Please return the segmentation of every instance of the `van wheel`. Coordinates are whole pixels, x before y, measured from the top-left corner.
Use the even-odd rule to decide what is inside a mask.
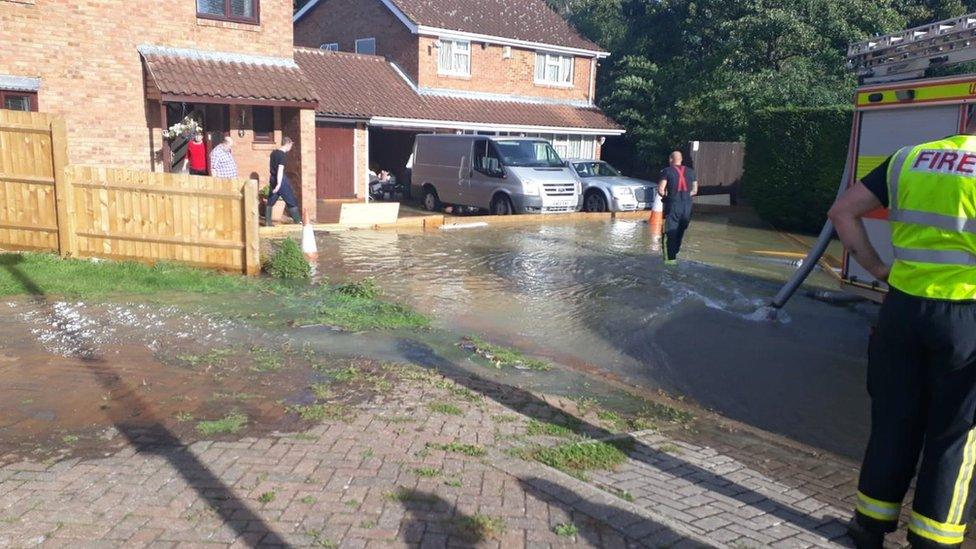
[[[493,198],[490,210],[493,215],[510,215],[514,214],[514,207],[510,198],[507,195],[501,194]]]
[[[589,212],[596,212],[600,213],[608,211],[607,202],[604,196],[599,191],[594,191],[585,196],[584,203],[584,211]]]
[[[424,192],[423,205],[426,210],[432,212],[436,212],[440,210],[442,206],[435,189],[431,187],[425,187]]]

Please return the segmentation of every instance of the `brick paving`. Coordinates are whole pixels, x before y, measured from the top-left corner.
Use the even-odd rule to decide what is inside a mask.
[[[129,442],[125,449],[99,459],[71,459],[55,463],[19,463],[0,468],[0,546],[121,546],[132,547],[213,546],[428,547],[467,546],[492,547],[756,547],[760,546],[819,547],[842,544],[843,526],[849,511],[818,496],[824,488],[789,485],[714,449],[654,431],[637,432],[628,461],[614,471],[590,473],[588,483],[504,451],[523,439],[529,419],[559,413],[550,401],[509,388],[504,399],[491,394],[505,389],[457,378],[480,394],[474,397],[438,376],[403,380],[389,393],[357,407],[353,420],[326,422],[305,433],[198,442],[184,447],[164,429],[130,429],[118,426]],[[460,411],[434,407],[430,403],[453,403]]]

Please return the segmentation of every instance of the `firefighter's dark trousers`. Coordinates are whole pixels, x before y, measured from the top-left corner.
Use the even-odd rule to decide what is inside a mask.
[[[857,521],[868,528],[888,532],[896,529],[903,499],[918,466],[916,490],[909,525],[909,538],[915,546],[945,547],[961,544],[976,491],[972,480],[976,456],[976,302],[953,302],[921,299],[892,290],[881,309],[879,325],[870,344],[868,374],[868,391],[871,397],[872,427],[858,486]]]
[[[670,200],[665,200],[664,207],[665,259],[670,260],[676,260],[680,250],[685,232],[690,224],[692,213],[692,201],[690,195],[686,198],[680,197]]]

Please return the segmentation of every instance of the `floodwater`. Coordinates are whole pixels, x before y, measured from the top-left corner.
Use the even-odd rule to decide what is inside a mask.
[[[592,372],[633,385],[678,394],[730,418],[843,455],[858,458],[867,435],[868,407],[864,386],[867,338],[877,307],[866,303],[838,306],[815,301],[804,294],[813,289],[836,289],[836,283],[824,272],[815,273],[777,321],[769,323],[756,314],[795,269],[793,254],[805,251],[743,211],[699,215],[692,224],[680,265],[666,268],[653,248],[647,224],[640,221],[570,222],[418,232],[351,232],[319,236],[319,273],[337,281],[375,277],[384,292],[435,318],[435,326],[457,334],[480,334],[499,344],[512,345],[581,372]]]

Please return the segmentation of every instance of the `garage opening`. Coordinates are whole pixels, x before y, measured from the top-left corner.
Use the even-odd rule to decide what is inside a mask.
[[[380,170],[385,170],[395,177],[398,188],[402,194],[402,198],[410,198],[410,183],[409,172],[406,167],[413,148],[416,135],[426,132],[417,131],[377,128],[371,127],[369,133],[369,166],[372,171],[378,174]]]

